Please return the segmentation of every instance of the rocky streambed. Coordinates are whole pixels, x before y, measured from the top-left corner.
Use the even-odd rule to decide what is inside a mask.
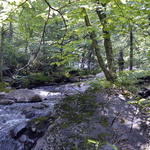
[[[83,92],[84,92],[88,86],[87,86],[82,83],[79,86],[75,84],[69,84],[57,86],[49,86],[39,87],[31,90],[27,89],[22,89],[16,90],[8,94],[7,94],[3,92],[0,93],[0,150],[28,150],[32,149],[35,145],[37,140],[44,135],[45,132],[48,127],[53,121],[52,113],[55,105],[59,103],[61,99],[67,96]]]
[[[31,90],[24,89],[25,95],[20,94],[23,90],[14,91],[14,93],[10,95],[1,96],[1,100],[0,111],[0,150],[116,150],[114,149],[123,150],[150,150],[150,140],[149,116],[143,112],[139,106],[126,103],[131,100],[125,93],[117,90],[107,90],[100,93],[92,93],[87,89],[88,85],[81,83],[77,84],[69,84],[58,86],[49,86],[36,88]],[[4,103],[4,98],[10,103]],[[30,93],[29,96],[27,99],[27,93]]]

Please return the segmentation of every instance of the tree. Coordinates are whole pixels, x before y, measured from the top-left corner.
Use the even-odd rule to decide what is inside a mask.
[[[4,80],[3,79],[3,58],[4,44],[4,35],[5,31],[4,30],[4,26],[2,26],[1,29],[1,37],[0,50],[0,81]]]
[[[130,70],[134,69],[133,68],[133,33],[131,28],[130,33]]]
[[[95,31],[92,31],[88,34],[90,34],[90,38],[91,38],[94,49],[98,60],[98,62],[103,71],[105,75],[107,80],[113,82],[114,82],[114,79],[112,74],[110,74],[112,73],[108,71],[106,66],[105,65],[102,57],[100,53],[100,51],[97,40],[96,41],[96,36]],[[83,10],[85,14],[85,23],[87,27],[90,27],[91,25],[90,21],[85,8],[83,8]],[[112,66],[108,66],[111,68],[112,68]]]
[[[73,0],[68,1],[64,0],[54,0],[50,1],[46,0],[14,0],[14,2],[7,0],[6,2],[2,1],[2,5],[0,19],[0,25],[5,24],[7,34],[6,38],[7,44],[5,44],[4,53],[5,54],[4,61],[8,66],[15,62],[15,70],[24,69],[30,65],[31,71],[40,70],[45,73],[54,72],[53,65],[56,64],[62,70],[67,66],[74,64],[84,64],[80,66],[90,65],[92,55],[92,59],[97,58],[100,67],[105,74],[107,79],[112,82],[115,80],[115,68],[118,52],[122,49],[124,53],[125,66],[130,65],[128,59],[133,60],[137,60],[141,59],[141,61],[145,60],[148,64],[147,60],[149,57],[148,53],[149,29],[148,1],[140,0],[124,1],[126,0],[79,0],[81,1]],[[131,26],[132,28],[132,35],[134,35],[134,44],[129,37],[129,32],[131,38]],[[134,61],[134,65],[136,65],[138,61]],[[10,60],[8,64],[6,60]],[[131,54],[132,54],[132,58],[130,59]]]

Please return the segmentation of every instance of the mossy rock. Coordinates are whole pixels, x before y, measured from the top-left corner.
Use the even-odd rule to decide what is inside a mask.
[[[44,133],[43,130],[44,132],[45,128],[47,128],[50,123],[49,118],[50,120],[50,116],[43,116],[45,117],[40,117],[36,118],[29,122],[28,127],[29,129],[29,126],[32,130],[33,131],[39,133]]]

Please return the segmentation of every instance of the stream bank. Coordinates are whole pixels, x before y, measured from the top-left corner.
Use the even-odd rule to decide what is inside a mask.
[[[61,149],[70,150],[113,150],[115,146],[120,150],[149,150],[150,146],[149,135],[150,131],[148,117],[148,115],[141,111],[140,106],[128,104],[126,103],[132,99],[126,97],[121,91],[108,89],[104,91],[96,93],[93,93],[88,90],[89,85],[82,83],[76,84],[69,84],[58,86],[48,86],[32,89],[34,92],[42,97],[42,101],[29,103],[16,103],[0,106],[1,112],[0,119],[1,123],[0,134],[0,150],[63,150]]]

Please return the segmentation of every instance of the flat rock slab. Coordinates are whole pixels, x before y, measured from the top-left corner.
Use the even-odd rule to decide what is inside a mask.
[[[91,95],[93,94],[71,96],[64,99],[56,108],[52,115],[56,117],[55,122],[49,126],[48,130],[43,137],[38,140],[36,146],[31,150],[56,150],[54,149],[61,150],[63,149],[68,150],[72,149],[83,150],[95,149],[100,150],[112,150],[112,147],[116,147],[120,150],[149,150],[150,147],[149,142],[150,144],[149,135],[150,131],[148,119],[148,115],[142,112],[139,107],[127,103],[128,99],[120,97],[116,94],[106,94],[101,94]]]

